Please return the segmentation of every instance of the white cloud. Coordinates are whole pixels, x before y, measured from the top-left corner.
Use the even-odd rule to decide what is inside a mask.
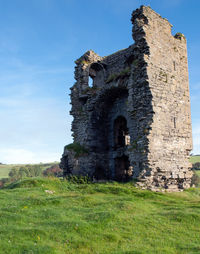
[[[15,148],[10,148],[8,149],[0,149],[0,162],[4,163],[15,164],[26,164],[31,163],[50,162],[59,161],[61,155],[58,151],[57,153],[53,152],[45,152],[45,151],[38,153],[36,153],[32,151],[20,148],[19,149]]]
[[[47,67],[41,66],[27,65],[17,60],[12,62],[13,66],[4,71],[0,69],[0,117],[1,121],[0,132],[0,162],[9,163],[34,163],[59,160],[61,156],[64,145],[72,141],[70,129],[71,129],[71,117],[67,116],[70,109],[68,102],[69,97],[66,103],[66,75],[72,71],[70,68],[56,67],[52,69]]]
[[[70,130],[71,126],[71,118],[66,116],[69,110],[69,106],[66,110],[65,101],[61,102],[53,98],[34,98],[26,97],[18,99],[16,96],[13,103],[11,98],[3,98],[5,99],[0,101],[4,106],[4,110],[0,110],[0,119],[5,119],[1,123],[0,141],[1,139],[0,147],[0,151],[6,151],[0,155],[4,157],[0,159],[7,163],[27,163],[29,159],[31,163],[36,162],[41,162],[58,160],[60,158],[62,151],[64,145],[72,141]],[[26,151],[21,153],[22,156],[18,156],[22,150]]]

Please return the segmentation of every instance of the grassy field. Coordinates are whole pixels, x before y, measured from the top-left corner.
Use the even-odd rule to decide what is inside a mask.
[[[193,163],[200,162],[200,156],[191,156],[190,158],[190,162]]]
[[[1,165],[0,166],[0,179],[8,177],[9,171],[10,173],[11,168],[16,167],[18,167],[27,165],[29,164],[3,164]],[[44,170],[54,164],[58,164],[58,162],[54,162],[52,163],[48,163],[34,164],[37,165],[42,165],[43,169]]]
[[[8,174],[10,170],[10,169],[14,166],[10,164],[8,165],[0,165],[0,179],[8,177]]]
[[[200,253],[200,188],[192,189],[179,193],[165,194],[139,190],[133,187],[131,183],[122,184],[116,183],[88,184],[78,185],[56,179],[42,178],[40,179],[28,179],[11,185],[4,189],[0,190],[0,253],[7,254],[24,253],[59,254],[63,253],[80,254],[84,253],[121,254],[190,254]]]

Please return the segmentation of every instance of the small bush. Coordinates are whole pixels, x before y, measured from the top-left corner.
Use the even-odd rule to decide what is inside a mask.
[[[77,184],[87,184],[92,182],[92,179],[88,176],[84,176],[80,175],[76,176],[78,175],[68,175],[67,177],[66,175],[66,180],[72,183]]]
[[[195,170],[200,170],[200,162],[195,162],[197,163],[192,164],[192,169]]]
[[[46,176],[50,176],[61,177],[63,175],[63,171],[62,170],[59,166],[60,165],[55,164],[43,171],[43,175]]]
[[[185,37],[182,33],[178,32],[177,32],[174,37],[177,39],[180,39],[181,41],[181,38],[185,38]]]
[[[191,186],[195,185],[193,186],[198,187],[200,184],[200,178],[196,173],[195,171],[194,173],[191,180]]]
[[[3,188],[7,182],[8,184],[9,182],[9,178],[4,178],[0,179],[0,188]]]

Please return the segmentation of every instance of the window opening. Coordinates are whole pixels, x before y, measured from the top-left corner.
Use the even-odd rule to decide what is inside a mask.
[[[125,135],[125,145],[130,145],[130,137],[127,133],[127,135]]]
[[[93,87],[93,78],[89,76],[88,79],[88,83],[89,87]]]

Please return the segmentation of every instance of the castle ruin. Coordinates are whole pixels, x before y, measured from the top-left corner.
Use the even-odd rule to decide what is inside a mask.
[[[80,175],[88,175],[98,180],[103,179],[111,179],[119,181],[126,181],[130,179],[136,179],[137,185],[142,188],[154,190],[178,191],[190,187],[192,174],[189,154],[192,148],[192,138],[189,89],[187,55],[186,40],[183,34],[178,33],[173,37],[171,30],[172,25],[149,7],[143,6],[133,12],[131,20],[133,25],[132,33],[134,44],[109,56],[101,57],[91,50],[87,52],[76,61],[75,72],[75,78],[76,82],[71,89],[71,100],[72,108],[70,113],[73,117],[72,128],[74,143],[65,147],[61,162],[61,166],[65,175],[69,174]]]

